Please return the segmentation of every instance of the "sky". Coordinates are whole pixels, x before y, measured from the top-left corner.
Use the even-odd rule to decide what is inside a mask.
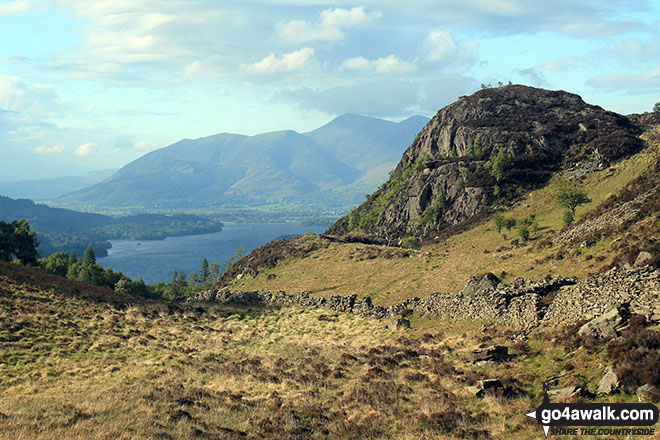
[[[251,135],[285,128],[305,132],[321,126],[340,114],[349,112],[398,121],[415,114],[431,116],[458,97],[478,90],[482,84],[514,83],[578,93],[588,103],[625,114],[649,111],[660,98],[660,0],[556,0],[549,2],[534,0],[363,0],[330,2],[315,0],[0,0],[0,181],[79,175],[88,171],[120,167],[146,153],[185,138],[195,138],[226,132]]]

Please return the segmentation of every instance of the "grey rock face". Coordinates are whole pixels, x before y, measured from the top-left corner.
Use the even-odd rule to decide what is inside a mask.
[[[403,318],[399,318],[387,324],[387,328],[390,330],[394,330],[405,329],[410,328],[410,321],[407,319]]]
[[[615,372],[611,366],[610,366],[600,381],[597,390],[597,394],[602,394],[609,395],[618,390],[619,386],[619,381],[617,376]]]
[[[473,363],[477,365],[487,362],[501,363],[507,361],[509,358],[508,351],[508,347],[504,346],[497,345],[473,351],[471,355]]]
[[[585,103],[579,96],[561,91],[552,91],[523,86],[507,86],[479,91],[441,109],[423,129],[403,155],[390,180],[357,209],[356,214],[370,212],[369,220],[360,226],[368,235],[396,243],[396,239],[406,235],[430,235],[450,226],[460,224],[489,209],[496,199],[493,194],[495,184],[503,190],[542,183],[559,169],[574,145],[584,146],[598,160],[592,170],[601,169],[607,162],[632,153],[642,147],[637,136],[641,130],[625,117]],[[505,150],[516,173],[499,181],[491,173],[487,162],[496,158],[500,150]],[[441,196],[445,199],[440,211],[432,222],[420,222],[420,216]],[[327,234],[342,235],[350,232],[350,221],[346,216],[330,228]]]
[[[583,394],[583,389],[576,386],[569,386],[564,388],[556,389],[548,391],[548,395],[551,400],[561,400],[579,396]]]
[[[647,384],[640,387],[636,390],[636,394],[638,397],[638,401],[642,403],[656,403],[660,402],[660,391],[657,387]]]
[[[603,339],[614,339],[617,335],[617,329],[624,321],[624,316],[618,308],[615,308],[598,317],[593,319],[582,326],[578,331],[578,335],[583,336],[591,336]]]
[[[646,266],[652,262],[654,258],[652,254],[649,252],[643,251],[638,254],[638,255],[634,263],[635,266],[638,267]]]
[[[487,273],[481,276],[474,276],[469,279],[462,291],[462,294],[467,296],[476,294],[480,292],[485,292],[490,290],[494,290],[498,285],[500,283],[500,279],[491,273]]]

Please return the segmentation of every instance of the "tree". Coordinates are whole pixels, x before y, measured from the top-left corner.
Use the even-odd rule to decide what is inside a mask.
[[[13,237],[13,233],[14,229],[12,225],[3,221],[0,221],[0,260],[5,261],[11,261],[14,249]]]
[[[38,241],[36,232],[31,230],[27,220],[23,218],[23,219],[12,222],[14,226],[13,241],[14,239],[14,252],[17,258],[25,265],[33,265],[37,263],[39,256],[39,252],[37,251]]]
[[[660,102],[659,102],[655,103],[655,104],[653,108],[653,112],[660,113]]]
[[[69,255],[65,252],[58,252],[51,255],[45,259],[41,260],[40,264],[43,270],[49,273],[51,273],[65,278],[69,267]]]
[[[559,190],[556,197],[560,205],[570,210],[574,218],[575,214],[575,209],[579,206],[583,204],[591,202],[591,199],[587,196],[586,192],[578,188],[572,187],[564,187]]]
[[[96,261],[95,252],[93,248],[91,243],[90,243],[87,248],[83,256],[83,262],[87,264],[96,264]]]
[[[9,261],[14,257],[21,261],[22,264],[29,265],[36,264],[39,256],[37,249],[38,241],[36,232],[31,230],[26,218],[20,220],[15,220],[10,223],[4,221],[0,222],[0,260]]]
[[[225,263],[224,268],[224,272],[227,272],[234,264],[240,260],[243,255],[245,249],[241,248],[237,248],[235,251],[234,255],[228,259]]]
[[[510,167],[511,158],[506,149],[504,148],[500,148],[497,155],[494,160],[488,162],[487,164],[490,168],[490,174],[496,178],[497,182],[500,182],[503,178],[506,171]]]
[[[563,215],[562,220],[565,227],[569,226],[573,223],[575,218],[573,213],[569,210],[566,210]]]
[[[493,215],[492,219],[496,227],[498,233],[501,233],[501,231],[505,224],[505,219],[503,215],[498,213],[498,214]]]
[[[205,283],[208,281],[210,274],[209,264],[206,258],[204,257],[202,261],[199,273],[199,278],[201,283]]]

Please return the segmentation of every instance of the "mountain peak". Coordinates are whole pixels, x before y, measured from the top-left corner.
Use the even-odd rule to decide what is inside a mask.
[[[638,136],[640,130],[625,117],[584,102],[578,95],[561,91],[553,91],[524,86],[514,85],[478,91],[442,108],[422,130],[404,154],[390,179],[352,214],[336,223],[328,232],[339,235],[354,231],[390,240],[412,233],[424,236],[437,233],[450,226],[462,223],[489,209],[492,205],[545,182],[565,164],[586,160],[600,167],[638,151],[642,147]],[[498,160],[498,169],[493,167]]]

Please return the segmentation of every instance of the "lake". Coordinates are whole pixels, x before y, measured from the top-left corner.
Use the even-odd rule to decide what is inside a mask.
[[[112,248],[108,250],[108,256],[97,258],[97,262],[104,267],[122,272],[136,281],[141,276],[148,285],[161,281],[170,282],[174,268],[188,275],[192,272],[198,272],[202,260],[205,256],[209,262],[216,262],[223,266],[226,261],[233,256],[238,248],[245,248],[245,254],[270,241],[285,235],[299,235],[307,232],[320,233],[325,230],[326,226],[302,226],[296,223],[282,222],[278,223],[248,223],[226,224],[221,232],[206,234],[175,237],[169,237],[163,240],[111,240]]]

